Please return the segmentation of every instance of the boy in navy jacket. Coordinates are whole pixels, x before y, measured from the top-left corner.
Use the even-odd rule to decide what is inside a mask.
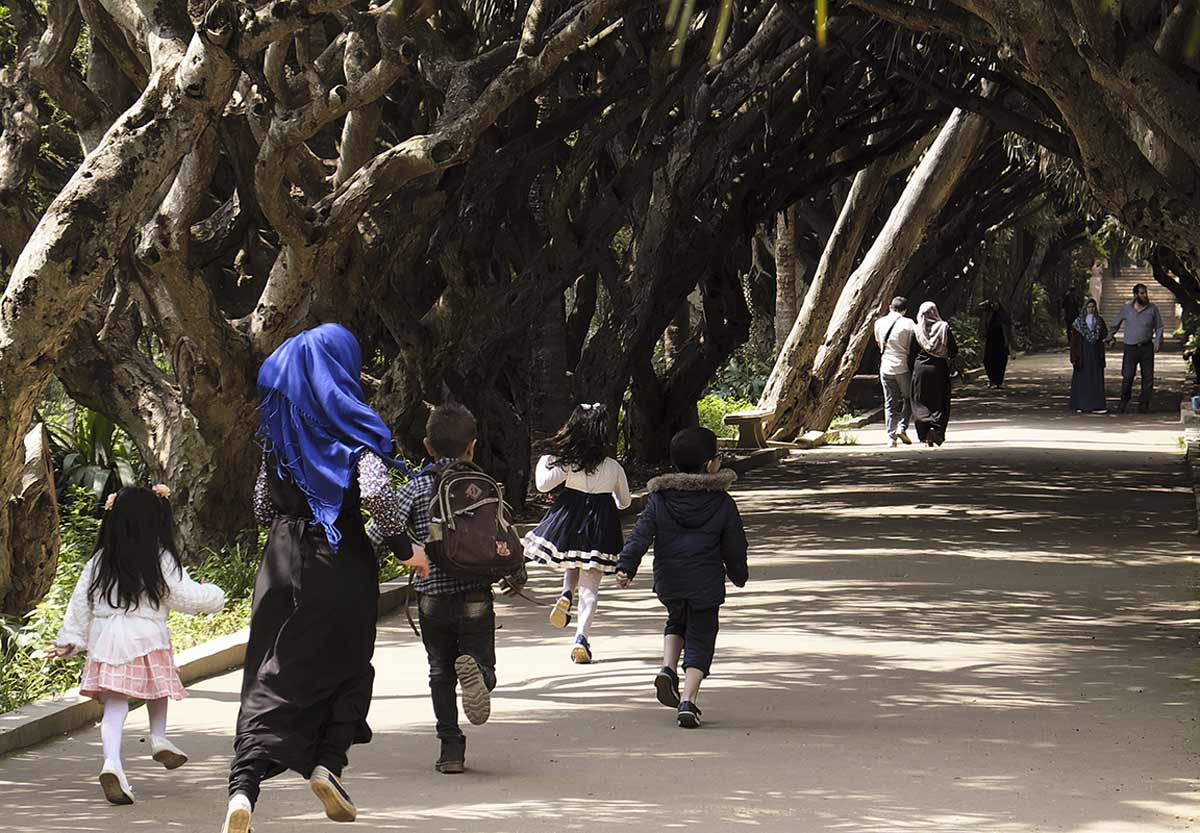
[[[654,680],[659,703],[677,709],[677,724],[685,729],[699,727],[701,711],[696,704],[701,683],[709,673],[715,648],[720,606],[725,600],[725,577],[741,588],[748,579],[746,534],[736,505],[726,491],[736,479],[734,472],[720,470],[715,433],[703,428],[689,428],[673,436],[669,452],[676,472],[651,479],[647,503],[620,555],[617,567],[618,585],[629,587],[648,548],[654,546],[654,591],[667,610],[662,667]],[[685,680],[681,698],[677,668],[682,653]]]

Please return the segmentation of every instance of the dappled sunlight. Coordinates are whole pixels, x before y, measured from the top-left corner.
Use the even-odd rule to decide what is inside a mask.
[[[652,591],[652,556],[629,591],[604,583],[592,638],[595,664],[576,666],[568,659],[574,631],[549,628],[545,608],[517,598],[497,604],[498,686],[487,726],[468,728],[467,773],[448,779],[431,771],[436,754],[423,648],[400,613],[379,623],[372,743],[354,749],[345,781],[361,807],[357,828],[384,831],[554,833],[628,827],[639,829],[961,833],[1157,833],[1193,829],[1200,811],[1195,775],[1200,669],[1196,637],[1200,619],[1192,494],[1174,449],[1145,454],[1136,443],[1052,455],[1032,446],[942,450],[937,457],[905,457],[853,447],[807,452],[740,478],[735,492],[749,535],[751,578],[723,607],[716,660],[701,693],[703,729],[684,733],[654,697],[653,679],[661,661],[663,610]],[[171,718],[193,760],[179,773],[166,773],[144,757],[145,712],[134,712],[125,751],[139,804],[113,809],[98,801],[99,737],[92,727],[0,761],[6,830],[51,833],[163,827],[184,832],[219,830],[240,678],[236,673],[197,683]],[[288,774],[266,784],[255,833],[302,833],[330,829],[304,782]],[[558,595],[559,577],[535,568],[529,591],[545,602]],[[1010,420],[1020,402],[998,417],[967,401],[962,420]]]

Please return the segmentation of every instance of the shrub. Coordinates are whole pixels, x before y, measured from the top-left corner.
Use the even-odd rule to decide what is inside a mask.
[[[724,425],[723,420],[728,413],[753,408],[754,404],[747,399],[734,397],[730,398],[724,398],[715,394],[709,394],[698,401],[697,406],[700,425],[711,430],[719,437],[733,438],[737,436],[737,426]]]

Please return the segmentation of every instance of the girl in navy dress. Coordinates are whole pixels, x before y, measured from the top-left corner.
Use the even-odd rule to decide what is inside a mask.
[[[625,471],[610,455],[607,408],[600,403],[579,405],[559,432],[547,442],[548,453],[539,460],[536,471],[536,487],[543,493],[563,486],[542,522],[524,537],[525,552],[529,559],[563,571],[563,590],[549,617],[553,627],[564,628],[570,624],[573,599],[578,591],[578,618],[576,636],[571,656],[575,663],[589,663],[593,659],[588,637],[597,606],[598,591],[604,574],[613,574],[624,542],[618,512],[632,503]]]

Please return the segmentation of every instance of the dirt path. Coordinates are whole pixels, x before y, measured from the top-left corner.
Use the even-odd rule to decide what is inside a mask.
[[[812,453],[744,478],[737,492],[752,542],[751,584],[725,608],[714,675],[704,689],[704,728],[685,733],[651,696],[663,615],[644,581],[624,593],[606,584],[593,640],[598,662],[588,668],[570,665],[567,640],[543,624],[544,611],[505,605],[498,642],[501,684],[489,725],[469,731],[467,775],[437,775],[423,651],[400,616],[383,622],[376,656],[375,741],[355,750],[346,782],[360,805],[358,829],[526,833],[614,828],[866,832],[935,831],[1138,833],[1200,829],[1196,535],[1177,439],[1176,403],[1165,396],[1151,416],[1087,417],[1065,413],[1066,359],[1057,354],[1017,361],[1004,393],[967,392],[957,404],[948,444],[939,450],[883,448],[878,426],[860,433],[858,444]],[[126,741],[127,766],[140,799],[132,808],[109,807],[93,780],[100,763],[98,730],[90,729],[0,761],[0,828],[19,831],[219,830],[237,698],[236,674],[199,683],[171,716],[177,739],[195,758],[184,770],[167,774],[144,757],[145,711],[135,712]],[[258,833],[331,830],[303,781],[287,775],[268,783],[254,824]],[[1178,363],[1159,360],[1161,376],[1181,373]],[[547,596],[552,584],[543,576],[534,589]]]

